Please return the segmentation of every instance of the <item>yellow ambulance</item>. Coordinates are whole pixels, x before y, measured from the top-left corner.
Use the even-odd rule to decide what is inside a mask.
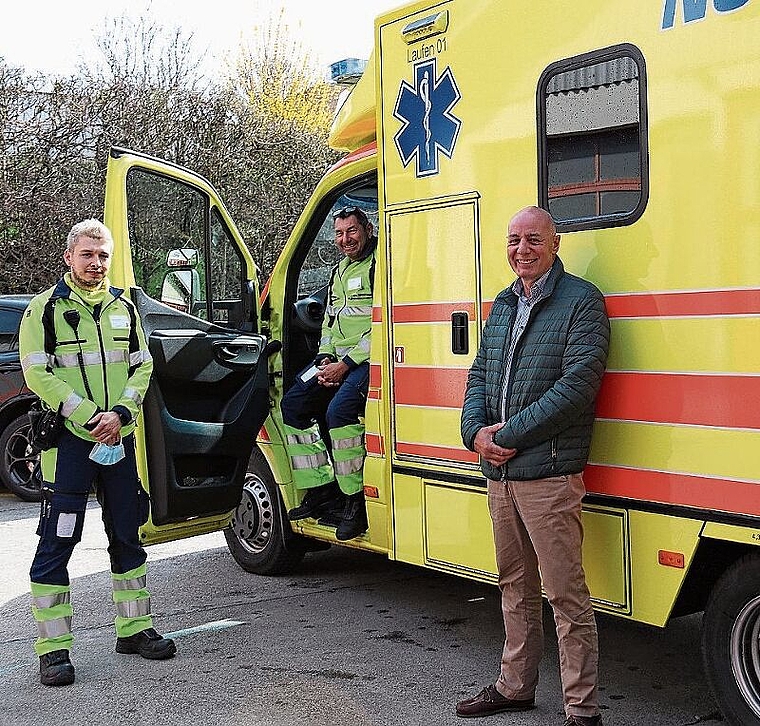
[[[369,530],[347,546],[384,553],[388,558],[494,583],[495,565],[484,478],[458,436],[465,379],[493,299],[512,279],[505,254],[505,230],[512,212],[534,203],[550,210],[562,235],[561,257],[568,270],[591,280],[604,292],[612,327],[611,355],[600,398],[586,485],[584,562],[596,610],[661,627],[676,615],[704,610],[704,655],[707,674],[728,724],[760,724],[760,280],[760,1],[745,0],[662,0],[641,2],[517,0],[430,0],[392,10],[375,21],[375,50],[361,79],[339,109],[330,144],[348,153],[323,178],[301,215],[266,288],[258,293],[255,263],[216,191],[192,172],[122,149],[111,150],[105,218],[117,241],[112,277],[131,290],[150,340],[156,370],[140,429],[141,474],[151,490],[152,518],[141,534],[148,544],[224,528],[231,552],[245,570],[265,574],[286,571],[310,550],[335,542],[334,529],[310,520],[289,524],[285,511],[296,504],[278,402],[317,349],[327,282],[338,257],[332,239],[332,211],[350,205],[365,208],[379,231],[364,474]]]

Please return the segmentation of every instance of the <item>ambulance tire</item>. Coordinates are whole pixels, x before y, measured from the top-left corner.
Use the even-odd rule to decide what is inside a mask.
[[[243,489],[242,499],[236,510],[231,523],[224,531],[229,550],[236,562],[247,572],[263,575],[276,575],[289,573],[299,564],[308,548],[307,539],[293,532],[277,486],[265,458],[259,449],[254,449],[250,459]]]
[[[760,725],[760,553],[749,553],[731,565],[719,579],[712,590],[703,618],[702,631],[702,653],[707,678],[726,723],[732,726],[747,726]]]

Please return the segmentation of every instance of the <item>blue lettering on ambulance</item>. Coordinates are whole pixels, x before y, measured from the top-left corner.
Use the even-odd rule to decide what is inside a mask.
[[[680,2],[682,6],[684,24],[704,19],[707,12],[707,0],[669,0],[665,0],[661,27],[663,30],[672,28],[674,26],[677,6]],[[713,5],[716,11],[720,13],[731,12],[738,9],[747,4],[750,0],[713,0]]]
[[[714,8],[719,12],[730,12],[740,8],[749,2],[749,0],[713,0]]]

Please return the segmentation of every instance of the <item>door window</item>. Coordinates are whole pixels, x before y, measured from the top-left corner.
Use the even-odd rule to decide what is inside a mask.
[[[243,279],[243,261],[231,235],[218,210],[213,208],[211,216],[210,257],[211,262],[210,271],[212,311],[212,321],[228,327],[239,328],[243,321],[243,309],[241,292]]]
[[[239,327],[243,316],[244,267],[241,255],[218,210],[210,207],[209,198],[203,192],[180,181],[138,168],[132,168],[127,177],[128,221],[136,283],[152,298],[178,311],[226,326]]]
[[[317,293],[328,285],[332,270],[344,256],[336,246],[333,219],[334,213],[346,207],[358,207],[364,211],[373,227],[373,235],[377,237],[377,189],[373,187],[358,189],[340,196],[334,203],[321,225],[317,234],[306,255],[298,277],[297,298],[301,299]]]
[[[363,210],[373,227],[373,236],[377,237],[378,221],[378,203],[377,186],[373,176],[372,180],[346,191],[333,201],[325,200],[313,217],[304,236],[290,261],[286,294],[285,309],[292,312],[286,317],[283,328],[283,338],[287,343],[283,366],[284,390],[289,388],[297,372],[313,359],[318,352],[330,278],[333,269],[343,257],[335,242],[333,214],[346,207],[356,207]]]

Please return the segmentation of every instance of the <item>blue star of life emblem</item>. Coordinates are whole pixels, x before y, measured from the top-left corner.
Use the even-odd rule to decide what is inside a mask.
[[[450,67],[446,68],[439,78],[436,74],[436,58],[414,66],[414,86],[402,80],[393,114],[403,125],[393,138],[404,167],[408,166],[412,159],[416,159],[416,176],[421,177],[437,174],[439,170],[438,162],[439,151],[451,159],[462,122],[450,112],[461,97]]]

